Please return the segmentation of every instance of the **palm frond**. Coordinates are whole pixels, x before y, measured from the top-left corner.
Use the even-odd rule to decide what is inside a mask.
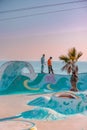
[[[76,60],[77,51],[76,51],[75,47],[74,47],[70,49],[68,53],[69,58],[73,61]]]
[[[67,70],[67,64],[62,67],[62,71]]]
[[[72,67],[70,65],[67,70],[67,72],[69,75],[72,71]]]
[[[77,54],[76,60],[78,60],[83,54],[84,53],[80,52]]]
[[[72,70],[72,65],[69,61],[65,66],[62,67],[62,72],[63,70],[68,71],[66,72],[70,74]]]
[[[72,68],[72,73],[78,73],[78,66],[77,65],[73,65]]]
[[[81,52],[77,53],[76,49],[74,48],[76,47],[74,47],[70,49],[68,53],[68,55],[62,55],[58,58],[61,60],[65,62],[65,64],[62,68],[62,70],[68,71],[66,72],[69,73],[69,74],[74,72],[74,73],[78,74],[78,66],[75,65],[77,64],[75,64],[80,57],[81,57],[83,53]]]
[[[65,63],[69,62],[69,58],[67,56],[63,55],[62,55],[58,58],[61,60],[65,62]]]
[[[78,66],[76,66],[76,73],[78,73]]]

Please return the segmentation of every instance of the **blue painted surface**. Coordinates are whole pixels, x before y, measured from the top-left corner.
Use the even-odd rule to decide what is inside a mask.
[[[27,62],[21,61],[10,61],[12,62],[8,62],[1,66],[0,71],[1,72],[0,75],[0,95],[11,94],[25,94],[23,93],[34,94],[46,93],[55,92],[66,91],[70,90],[71,86],[70,81],[70,76],[68,75],[52,74],[40,74],[42,73],[35,74],[35,73],[32,66]],[[87,73],[82,73],[80,74],[79,75],[79,79],[77,85],[77,86],[80,91],[84,91],[87,90]],[[30,73],[26,75],[27,74],[23,73],[23,69],[26,67],[28,70],[29,68]]]
[[[45,108],[51,109],[57,112],[58,113],[65,115],[71,115],[80,113],[87,112],[87,95],[85,93],[81,93],[81,92],[79,93],[75,93],[77,94],[72,93],[73,94],[78,98],[70,98],[62,97],[54,96],[57,94],[52,95],[50,98],[46,96],[44,96],[34,99],[33,100],[28,102],[27,104],[32,106],[37,107],[35,106],[42,108],[42,109]],[[68,92],[68,93],[70,96],[71,92]],[[66,95],[66,92],[65,93]]]
[[[29,63],[22,61],[11,61],[13,62],[8,62],[1,66],[0,71],[0,95],[20,94],[27,94],[25,93],[32,94],[41,94],[62,92],[66,91],[65,92],[69,91],[71,87],[70,82],[70,77],[69,75],[51,74],[42,74],[40,73],[36,74],[33,69],[31,65]],[[74,114],[82,113],[87,111],[87,91],[86,93],[87,87],[87,73],[82,73],[80,74],[79,75],[79,79],[77,85],[77,86],[80,91],[75,93],[74,94],[78,97],[80,97],[76,99],[64,98],[57,97],[54,95],[49,98],[50,97],[44,97],[44,96],[37,98],[32,101],[29,101],[28,105],[34,106],[35,108],[31,110],[24,112],[22,112],[18,118],[22,117],[24,118],[40,120],[53,120],[64,119],[68,116]],[[23,70],[26,66],[27,70],[28,68],[30,73],[28,74],[23,73]]]

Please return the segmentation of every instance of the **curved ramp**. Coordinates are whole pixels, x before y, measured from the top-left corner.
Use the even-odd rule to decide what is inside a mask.
[[[26,68],[30,71],[29,72],[27,76],[28,77],[31,79],[33,79],[37,76],[36,75],[32,66],[29,62],[21,61],[11,61],[4,63],[0,68],[0,91],[4,91],[8,89],[9,87],[19,75],[25,75],[25,73],[23,73],[23,69]]]

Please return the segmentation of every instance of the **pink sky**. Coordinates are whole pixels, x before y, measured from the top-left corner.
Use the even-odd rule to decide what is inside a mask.
[[[68,11],[57,13],[43,15],[35,16],[27,18],[17,19],[4,21],[0,21],[0,60],[39,60],[43,53],[47,54],[46,55],[46,59],[48,59],[51,55],[53,58],[53,60],[59,60],[58,57],[62,54],[66,54],[69,48],[76,47],[77,51],[83,51],[83,56],[79,59],[82,60],[87,61],[87,8],[80,8],[82,9]],[[1,1],[0,7],[0,11],[8,10],[27,7],[42,5],[47,4],[38,0],[37,3],[30,1],[25,2],[24,0],[21,1],[21,4],[18,4],[16,0],[15,1],[15,2],[12,0],[9,4],[9,0],[8,1],[8,3],[2,2]],[[83,6],[87,4],[87,2],[83,3],[73,4],[61,7],[59,7],[59,9],[67,9],[75,7],[79,7]],[[3,14],[1,12],[1,18],[5,18],[18,16],[22,16],[21,12],[17,12],[19,13]],[[64,0],[60,1],[54,0],[54,2],[48,0],[48,4],[56,3],[65,2]],[[58,6],[57,7],[49,9],[52,11],[58,10]],[[23,15],[27,14],[32,13],[30,12],[23,12]],[[43,12],[45,10],[37,10],[36,9],[37,13],[41,11]],[[46,11],[49,11],[47,8]],[[35,13],[35,10],[32,12]]]

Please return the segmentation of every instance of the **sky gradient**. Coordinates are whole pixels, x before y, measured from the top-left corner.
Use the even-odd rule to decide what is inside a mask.
[[[87,61],[87,6],[87,1],[83,2],[73,3],[69,4],[65,4],[56,6],[40,8],[36,9],[32,9],[20,11],[2,13],[1,11],[13,10],[23,8],[27,8],[46,5],[53,4],[63,3],[65,2],[78,1],[76,0],[25,0],[0,0],[0,52],[0,60],[39,60],[43,53],[47,54],[46,55],[46,59],[48,59],[51,55],[53,58],[53,60],[59,60],[58,57],[62,54],[66,54],[69,48],[76,47],[77,51],[83,51],[83,56],[79,59],[82,60]],[[36,15],[39,13],[44,13],[49,12],[52,11],[51,13],[46,14],[42,14]],[[23,18],[18,18],[21,16],[27,16]],[[9,18],[15,18],[13,19],[5,20]],[[52,12],[54,11],[60,11],[54,13]],[[34,13],[34,16],[30,16],[28,15],[33,15]],[[68,10],[66,11],[62,11],[64,10]]]

